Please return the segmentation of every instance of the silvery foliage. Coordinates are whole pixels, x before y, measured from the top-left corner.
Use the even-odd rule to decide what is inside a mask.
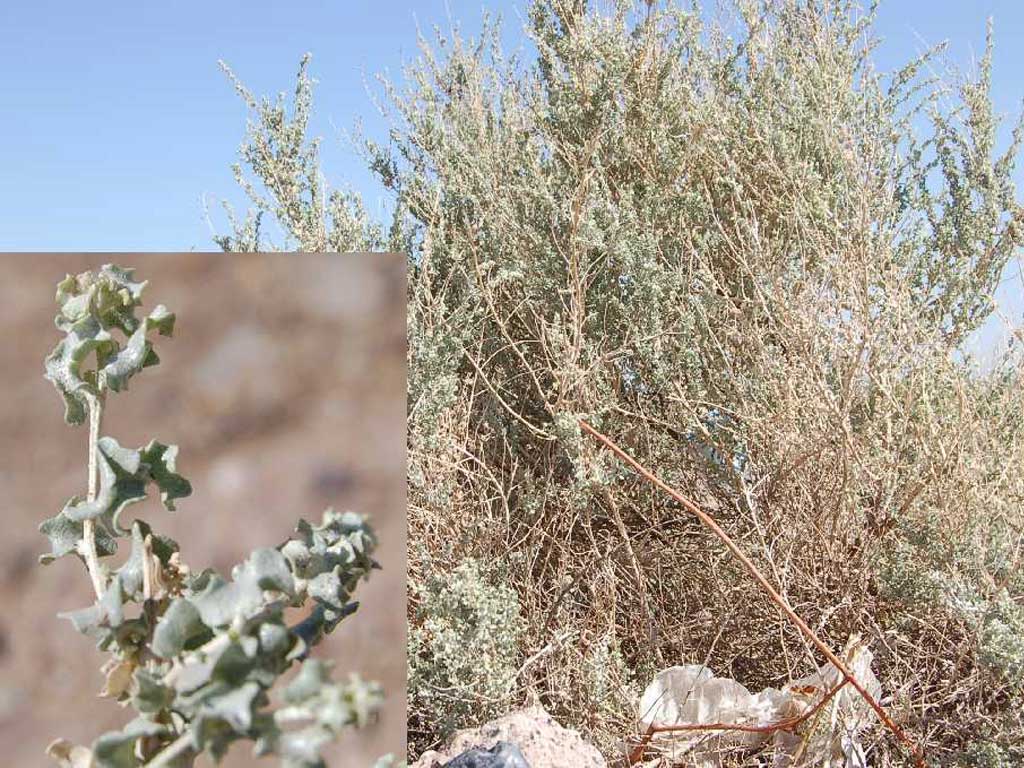
[[[627,523],[672,512],[636,490],[635,480],[579,440],[580,415],[621,441],[670,485],[715,496],[733,534],[766,541],[759,562],[782,558],[785,573],[820,622],[880,622],[901,644],[878,663],[924,717],[910,725],[946,760],[969,738],[1019,744],[1022,687],[1017,636],[1022,586],[990,571],[992,556],[1019,565],[1022,491],[1021,354],[1005,359],[1007,387],[971,369],[963,343],[993,314],[992,294],[1024,238],[1024,215],[1012,181],[1022,134],[1019,122],[1005,143],[991,97],[992,38],[971,76],[944,78],[940,50],[929,51],[886,74],[873,66],[875,5],[846,0],[679,2],[533,0],[525,14],[530,45],[523,55],[506,55],[499,26],[489,21],[475,39],[440,29],[406,68],[402,83],[386,82],[387,140],[365,143],[366,162],[396,203],[387,247],[409,253],[409,440],[410,532],[429,532],[410,553],[410,591],[424,590],[466,558],[504,560],[524,608],[523,655],[549,641],[545,602],[580,558],[594,558],[580,586],[599,596],[606,571],[619,565],[591,539],[608,523],[604,491],[609,490]],[[701,657],[713,645],[722,658],[756,657],[760,676],[783,676],[774,632],[721,632],[722,618],[759,616],[760,595],[726,571],[708,588],[704,541],[690,532],[665,540],[653,530],[631,542],[651,558],[636,580],[620,572],[608,589],[621,616],[645,616],[644,582],[672,591],[651,621],[616,622],[608,645],[636,670],[657,662],[651,629],[671,636],[671,653]],[[293,103],[248,100],[253,114],[241,156],[256,221],[273,216],[289,249],[322,247],[325,198],[307,137],[311,85],[303,65]],[[536,665],[573,722],[594,732],[622,719],[578,672],[587,652],[572,646]],[[341,207],[341,249],[363,248],[383,231],[355,204]],[[592,631],[608,602],[571,600],[557,629]],[[962,683],[953,687],[934,658],[957,636],[964,637]],[[265,232],[240,224],[223,247],[268,243]],[[411,701],[411,721],[434,718],[430,703]],[[913,535],[930,520],[939,523],[934,546]],[[927,726],[945,716],[958,724],[941,732]],[[825,551],[815,533],[824,522],[831,534]],[[695,603],[715,618],[694,617]]]
[[[375,535],[360,515],[326,510],[318,524],[300,520],[294,535],[278,547],[257,549],[226,578],[209,568],[195,574],[181,560],[178,544],[141,520],[123,523],[122,513],[154,487],[167,511],[174,511],[176,501],[191,494],[191,484],[177,472],[177,447],[154,441],[138,449],[125,447],[112,437],[98,437],[99,414],[109,393],[123,391],[134,376],[160,361],[153,347],[153,335],[171,336],[176,316],[161,305],[141,319],[137,315],[146,283],[134,280],[133,270],[107,265],[98,270],[67,277],[58,285],[56,326],[65,334],[46,360],[45,374],[63,397],[67,424],[96,424],[90,441],[97,481],[87,499],[77,495],[39,528],[50,540],[51,551],[40,558],[44,565],[71,554],[91,568],[98,595],[94,605],[61,614],[111,656],[103,668],[106,680],[101,694],[135,710],[137,716],[120,731],[104,733],[88,748],[57,740],[47,752],[61,764],[75,768],[130,768],[138,765],[190,767],[198,754],[206,752],[218,761],[233,741],[253,740],[256,755],[277,754],[286,768],[312,768],[325,765],[318,751],[348,726],[365,724],[373,715],[381,697],[378,687],[354,677],[344,684],[330,680],[331,663],[307,657],[314,644],[357,609],[351,594],[374,567]],[[300,671],[284,689],[282,706],[270,708],[267,691],[293,665]],[[110,567],[101,559],[116,553],[119,539],[127,539],[131,551],[121,567]],[[286,620],[285,609],[310,606],[306,617],[293,625]]]
[[[415,716],[410,719],[410,731],[430,731],[446,738],[460,727],[499,715],[507,704],[516,673],[515,663],[522,630],[518,597],[507,585],[490,583],[486,569],[474,560],[466,560],[445,577],[438,577],[413,592],[413,602],[416,607],[408,646],[408,701]]]
[[[228,203],[224,205],[232,230],[231,234],[214,237],[215,243],[225,251],[301,250],[309,252],[376,251],[385,249],[386,241],[381,227],[370,220],[360,198],[351,191],[327,188],[320,167],[320,141],[307,139],[312,107],[313,79],[308,75],[309,54],[301,60],[290,111],[282,93],[275,99],[257,99],[225,63],[220,64],[251,113],[247,134],[240,150],[241,162],[232,166],[235,179],[253,204],[246,217],[240,221]]]

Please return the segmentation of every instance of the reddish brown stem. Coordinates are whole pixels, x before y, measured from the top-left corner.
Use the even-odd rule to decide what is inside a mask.
[[[784,597],[779,593],[749,558],[717,523],[714,519],[689,499],[668,485],[620,448],[608,437],[581,419],[580,427],[631,467],[643,478],[666,493],[702,522],[724,544],[787,617],[801,632],[825,657],[855,689],[873,710],[884,725],[892,731],[911,753],[917,768],[926,768],[923,756],[917,746],[889,716],[875,699],[853,675],[838,656],[795,612]]]

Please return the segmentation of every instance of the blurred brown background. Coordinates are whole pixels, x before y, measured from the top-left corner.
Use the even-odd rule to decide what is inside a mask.
[[[109,395],[102,432],[134,448],[153,438],[180,445],[179,471],[191,480],[195,492],[169,514],[151,499],[127,510],[180,542],[184,560],[195,569],[211,565],[226,574],[256,546],[273,546],[287,538],[299,516],[315,522],[326,505],[370,514],[382,543],[377,556],[383,567],[356,595],[363,606],[316,653],[335,660],[339,677],[353,670],[384,685],[388,701],[380,722],[363,732],[352,732],[327,754],[329,766],[370,766],[381,753],[405,754],[405,260],[399,255],[35,254],[1,257],[0,316],[4,336],[0,410],[0,522],[0,765],[45,767],[44,747],[56,736],[87,744],[105,730],[120,728],[131,714],[110,700],[97,698],[103,654],[56,613],[91,603],[89,580],[80,560],[69,556],[46,568],[36,563],[48,542],[36,529],[39,522],[59,511],[68,497],[85,491],[87,430],[64,425],[62,400],[42,375],[43,359],[60,337],[53,324],[55,283],[64,276],[111,262],[137,269],[136,278],[149,280],[143,311],[161,302],[178,315],[175,337],[155,341],[162,363],[137,375],[127,392]],[[271,764],[252,758],[249,743],[235,744],[225,765]],[[129,550],[125,542],[114,559],[119,563]]]

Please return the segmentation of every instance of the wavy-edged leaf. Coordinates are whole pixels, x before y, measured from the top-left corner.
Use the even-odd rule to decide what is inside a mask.
[[[182,712],[195,712],[197,707],[211,695],[216,695],[223,690],[236,687],[245,681],[261,662],[257,655],[258,645],[253,637],[243,637],[233,640],[224,633],[205,645],[201,653],[189,654],[175,667],[164,681],[173,686],[179,695],[174,706]]]
[[[134,315],[134,309],[141,304],[141,296],[148,282],[134,280],[134,269],[105,264],[99,270],[83,272],[75,276],[68,275],[58,284],[55,299],[59,306],[55,322],[59,329],[66,330],[72,325],[86,317],[95,317],[107,328],[117,328],[128,336],[136,330],[138,322]]]
[[[306,648],[301,654],[320,641],[324,635],[332,631],[342,619],[354,613],[359,604],[350,601],[352,594],[360,581],[378,566],[371,556],[378,542],[364,517],[350,512],[341,513],[326,509],[320,526],[314,526],[301,519],[296,529],[298,535],[281,546],[281,552],[289,562],[293,571],[302,581],[303,595],[311,597],[317,603],[308,617],[293,628],[293,633],[305,643]]]
[[[261,692],[260,686],[252,682],[248,682],[230,690],[225,694],[210,698],[204,705],[200,713],[200,720],[214,718],[222,720],[238,732],[245,733],[251,726],[253,718],[253,707]]]
[[[65,420],[70,424],[81,424],[86,418],[89,395],[98,396],[105,387],[115,391],[123,390],[131,377],[146,367],[157,364],[159,360],[147,335],[152,331],[164,336],[173,335],[175,316],[161,304],[140,321],[136,315],[146,283],[134,281],[134,271],[108,264],[98,270],[67,277],[57,285],[56,300],[59,306],[54,324],[67,335],[55,347],[45,361],[45,377],[54,384],[65,403]],[[95,353],[95,368],[85,370],[86,360]],[[116,329],[120,332],[117,339],[110,333]]]
[[[260,549],[253,552],[245,563],[234,569],[232,582],[228,582],[219,577],[212,577],[202,592],[190,599],[198,610],[204,623],[213,628],[227,626],[237,617],[248,618],[259,612],[265,605],[264,590],[274,590],[289,595],[294,594],[294,582],[285,557],[276,549]]]
[[[117,628],[124,620],[124,611],[122,594],[119,582],[115,579],[110,584],[100,599],[89,607],[72,611],[59,613],[58,617],[70,620],[77,630],[83,634],[92,635],[98,634],[102,628]]]
[[[169,707],[173,701],[174,695],[174,690],[165,684],[159,677],[143,667],[139,667],[134,670],[131,698],[132,704],[136,710],[144,714],[155,714]]]
[[[160,335],[169,336],[173,334],[175,315],[171,313],[162,305],[158,305],[139,325],[123,347],[110,356],[109,362],[102,369],[107,386],[116,392],[126,389],[128,380],[143,369],[159,363],[159,359],[147,337],[148,332],[155,329]]]
[[[101,518],[112,535],[125,536],[129,531],[120,528],[118,521],[119,515],[127,505],[143,500],[145,496],[146,472],[142,470],[139,452],[122,447],[114,438],[104,437],[98,440],[97,456],[99,472],[99,489],[95,499],[89,501],[75,497],[65,506],[64,513],[68,519],[80,521]]]
[[[205,636],[209,631],[201,619],[198,610],[185,598],[176,598],[169,606],[157,624],[154,632],[151,648],[154,654],[160,658],[170,659],[181,653],[189,643],[200,637]]]
[[[69,519],[63,511],[54,517],[46,520],[39,525],[39,531],[48,537],[52,552],[41,555],[39,559],[42,564],[47,565],[65,555],[73,553],[81,557],[77,547],[79,543],[83,538],[83,522]],[[97,528],[95,538],[96,548],[98,556],[108,556],[115,553],[117,546],[115,540],[105,531]]]
[[[84,373],[82,368],[90,354],[95,353],[98,360],[102,361],[115,350],[117,345],[110,335],[95,318],[87,316],[68,327],[65,338],[60,340],[44,361],[44,377],[52,382],[65,402],[65,422],[75,425],[83,423],[87,414],[89,396],[95,396],[98,392],[94,372]]]
[[[182,476],[176,473],[176,462],[178,454],[178,445],[166,445],[153,439],[145,448],[141,449],[141,460],[148,468],[149,479],[157,486],[160,491],[162,504],[170,512],[176,509],[174,502],[177,499],[187,497],[192,494],[192,487],[189,481]]]
[[[146,487],[149,482],[156,484],[160,491],[163,504],[169,510],[175,510],[174,500],[191,494],[191,484],[176,472],[177,446],[167,445],[154,441],[144,448],[137,450],[123,447],[112,437],[103,437],[98,440],[99,489],[95,499],[91,502],[75,497],[68,502],[63,513],[67,519],[75,521],[97,518],[111,536],[126,536],[129,532],[120,526],[119,518],[126,506],[143,500],[146,496]]]
[[[199,749],[209,749],[215,760],[219,760],[231,742],[248,735],[254,720],[256,707],[266,700],[260,685],[253,682],[247,682],[235,688],[229,687],[215,695],[210,695],[201,705],[195,718],[192,730],[195,743]]]

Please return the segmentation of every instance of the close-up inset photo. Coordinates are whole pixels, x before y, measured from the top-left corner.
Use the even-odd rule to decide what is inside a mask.
[[[4,765],[118,766],[392,765],[405,756],[405,260],[398,254],[293,255],[225,254],[35,254],[3,259],[2,318],[14,338],[3,373],[5,535],[0,546],[4,673]]]

